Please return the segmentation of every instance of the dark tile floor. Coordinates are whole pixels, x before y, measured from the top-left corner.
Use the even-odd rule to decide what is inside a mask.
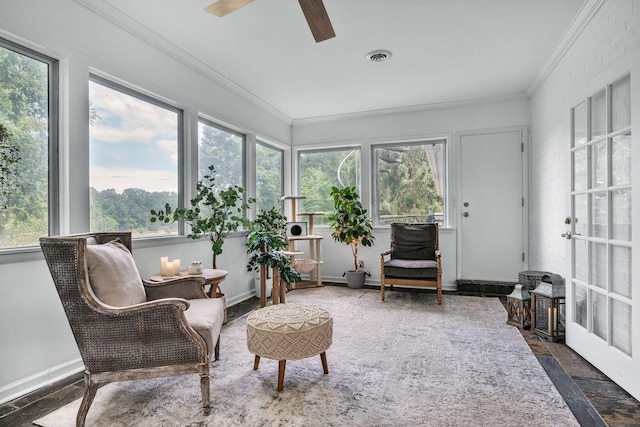
[[[553,343],[541,338],[529,331],[522,331],[523,336],[553,382],[580,422],[582,426],[639,427],[640,423],[640,403],[632,397],[563,343]],[[0,406],[0,426],[30,426],[33,421],[81,397],[83,385],[82,375],[78,374]],[[257,307],[259,301],[255,298],[228,308],[228,322]],[[527,425],[527,421],[523,419],[523,425]]]

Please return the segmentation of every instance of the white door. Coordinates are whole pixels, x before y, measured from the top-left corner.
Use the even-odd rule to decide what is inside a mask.
[[[464,279],[506,281],[517,281],[518,273],[523,270],[524,261],[523,234],[524,227],[523,206],[524,195],[523,188],[523,129],[498,132],[460,135],[460,185],[458,202],[459,250],[460,264],[459,278]]]
[[[598,92],[575,107],[572,114],[571,179],[570,209],[567,216],[564,236],[568,239],[568,263],[566,295],[567,299],[567,344],[604,373],[640,399],[640,343],[637,288],[634,296],[632,277],[632,155],[630,80],[628,76]]]

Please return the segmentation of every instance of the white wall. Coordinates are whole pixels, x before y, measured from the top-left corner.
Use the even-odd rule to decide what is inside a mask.
[[[640,141],[640,4],[633,0],[612,0],[608,1],[591,1],[593,16],[549,75],[533,93],[531,101],[532,145],[530,155],[530,245],[532,257],[531,269],[556,272],[565,277],[570,277],[568,251],[569,243],[559,235],[568,229],[563,219],[570,214],[569,196],[570,192],[569,181],[571,162],[569,151],[571,134],[570,109],[624,75],[631,73],[631,96],[633,168],[633,242],[639,242],[640,236],[637,225],[640,219],[640,157],[637,152]],[[599,351],[591,351],[586,354],[577,349],[583,356],[636,397],[640,399],[640,361],[638,344],[640,340],[640,284],[639,279],[640,254],[636,247],[633,252],[633,341],[636,345],[633,350],[635,368],[630,369],[612,365],[605,355],[596,355]],[[567,335],[567,343],[575,348],[574,337]],[[588,346],[587,336],[579,345]],[[567,293],[570,297],[571,287],[567,286]]]
[[[451,222],[449,228],[441,229],[441,246],[443,270],[443,289],[455,291],[457,276],[457,248],[456,221],[458,216],[456,188],[458,172],[455,162],[459,134],[473,130],[500,129],[527,126],[529,122],[529,100],[524,96],[508,98],[438,105],[420,109],[413,108],[400,111],[350,115],[337,117],[295,121],[292,133],[294,158],[298,150],[309,148],[348,145],[360,146],[362,156],[362,185],[361,198],[371,212],[371,153],[371,145],[377,143],[444,137],[448,138],[449,205]],[[315,234],[323,235],[323,277],[327,280],[343,282],[342,273],[350,267],[351,253],[349,247],[342,245],[336,246],[330,236],[330,230],[315,225]],[[379,261],[380,253],[390,247],[389,228],[375,228],[374,233],[376,238],[374,247],[362,249],[360,253],[365,260],[367,270],[373,275],[367,279],[367,284],[379,284],[380,274]],[[294,182],[298,178],[294,170]]]
[[[247,133],[250,138],[260,137],[285,144],[290,144],[290,122],[275,113],[264,109],[217,83],[203,72],[182,64],[157,46],[153,47],[72,0],[3,0],[0,12],[0,36],[34,49],[61,61],[61,170],[63,174],[61,185],[62,233],[84,232],[88,229],[89,168],[88,137],[88,76],[90,71],[111,76],[184,108],[188,120],[195,121],[198,111]],[[0,257],[0,402],[6,401],[82,368],[77,349],[44,260],[10,263]],[[183,238],[184,243],[158,247],[148,242],[134,243],[134,256],[144,278],[156,273],[160,256],[166,255],[185,260],[200,259],[210,266],[210,248],[206,242],[193,242]],[[246,273],[244,235],[228,239],[218,263],[230,272],[222,287],[231,304],[247,298],[253,290],[250,276]],[[186,144],[194,143],[194,135]]]

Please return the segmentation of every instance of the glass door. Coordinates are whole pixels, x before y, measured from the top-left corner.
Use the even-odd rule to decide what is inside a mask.
[[[570,225],[571,232],[562,234],[571,240],[570,282],[567,287],[568,317],[567,343],[599,369],[623,386],[637,367],[638,354],[634,354],[633,305],[632,278],[632,163],[630,85],[630,77],[626,76],[593,95],[572,109],[572,137],[571,216],[564,221]]]

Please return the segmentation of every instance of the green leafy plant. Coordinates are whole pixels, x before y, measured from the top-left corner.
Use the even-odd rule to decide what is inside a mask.
[[[354,271],[359,271],[358,254],[358,248],[359,244],[366,246],[372,246],[374,241],[372,221],[367,214],[367,210],[362,206],[356,187],[347,187],[340,189],[336,187],[332,187],[331,195],[333,199],[334,203],[335,212],[328,216],[329,224],[332,229],[332,236],[335,241],[349,245],[352,250],[354,266]]]
[[[0,124],[0,211],[7,209],[9,204],[8,199],[11,194],[18,188],[17,167],[18,161],[21,160],[19,147],[13,139],[13,136],[3,124]]]
[[[257,215],[250,227],[251,231],[248,237],[247,244],[247,253],[251,255],[247,265],[247,271],[259,271],[261,265],[272,268],[277,268],[281,279],[287,284],[301,282],[300,274],[296,271],[292,264],[289,256],[285,255],[282,251],[288,248],[288,241],[285,233],[287,221],[286,217],[284,216],[273,207],[269,210],[261,210]]]
[[[190,226],[190,232],[187,237],[194,239],[207,238],[211,241],[211,247],[213,254],[212,261],[213,269],[217,268],[216,258],[221,254],[224,241],[230,232],[236,231],[242,225],[248,225],[249,221],[244,218],[243,213],[254,202],[253,198],[243,203],[243,188],[236,185],[220,190],[215,187],[215,166],[208,166],[209,172],[196,186],[196,196],[190,201],[191,207],[173,209],[168,202],[163,210],[151,210],[151,222],[161,221],[165,223],[174,222],[182,220]]]

